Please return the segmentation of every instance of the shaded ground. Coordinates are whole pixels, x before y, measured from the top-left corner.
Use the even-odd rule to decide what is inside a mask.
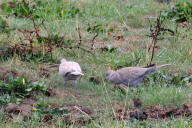
[[[27,98],[23,99],[23,100],[21,104],[13,104],[6,106],[6,109],[5,107],[6,112],[16,114],[20,114],[18,113],[26,115],[30,113],[30,112],[33,108],[38,102],[37,100],[28,98]]]
[[[192,105],[188,104],[184,104],[183,106],[171,106],[167,107],[157,106],[148,106],[140,109],[136,108],[130,109],[118,108],[116,111],[115,115],[115,119],[126,120],[130,120],[135,119],[139,120],[156,119],[164,119],[174,117],[184,116],[188,117],[192,117]]]
[[[88,107],[90,106],[83,106],[75,104],[66,104],[61,106],[57,105],[45,104],[47,105],[43,107],[38,109],[36,107],[39,102],[39,101],[35,96],[38,96],[38,92],[37,91],[36,95],[34,91],[34,96],[31,96],[31,97],[23,99],[21,103],[19,104],[14,104],[16,103],[10,104],[5,106],[5,113],[4,119],[14,119],[16,115],[17,116],[22,115],[24,116],[23,120],[25,121],[28,120],[32,120],[32,111],[35,112],[42,112],[40,117],[40,121],[46,123],[43,125],[54,125],[54,116],[60,113],[64,110],[66,113],[61,115],[63,119],[66,123],[67,124],[73,124],[77,123],[83,125],[90,121],[94,119],[94,118],[90,116],[93,114],[92,110]],[[70,92],[67,91],[62,89],[54,88],[48,88],[45,94],[46,96],[69,95]],[[79,93],[74,93],[73,95],[76,97],[81,97],[81,94]],[[55,113],[51,113],[54,111],[55,111]]]

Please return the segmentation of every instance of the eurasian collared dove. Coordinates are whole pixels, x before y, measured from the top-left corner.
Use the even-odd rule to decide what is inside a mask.
[[[164,65],[148,67],[147,68],[137,67],[128,67],[122,68],[116,71],[110,70],[107,71],[105,75],[105,79],[110,81],[115,84],[123,84],[127,86],[133,86],[138,84],[142,82],[145,76],[148,75],[148,74],[153,72],[162,67],[170,65],[171,64],[164,64]]]
[[[80,65],[76,62],[70,61],[65,60],[67,59],[63,59],[62,58],[61,63],[59,66],[59,75],[60,75],[64,78],[64,82],[71,80],[74,80],[74,85],[76,88],[78,78],[83,75],[84,75],[82,72]]]

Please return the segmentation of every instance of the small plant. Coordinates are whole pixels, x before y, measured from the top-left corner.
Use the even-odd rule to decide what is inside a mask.
[[[9,32],[13,29],[9,28],[9,27],[6,21],[3,17],[0,16],[0,33],[4,33],[9,34]]]
[[[33,24],[34,28],[30,30],[18,29],[17,30],[18,34],[20,35],[19,37],[19,41],[17,42],[12,42],[7,36],[7,43],[6,47],[3,47],[0,52],[1,56],[0,59],[6,59],[15,55],[18,55],[21,59],[23,61],[47,62],[54,62],[57,60],[52,56],[53,47],[57,46],[55,47],[61,46],[61,43],[63,40],[62,36],[61,39],[58,35],[50,36],[46,27],[44,24],[44,20],[41,19],[42,22],[39,24],[36,23],[36,20],[40,18],[40,17],[36,15],[36,13],[35,4],[29,3],[24,0],[21,2],[17,1],[6,3],[1,4],[1,8],[5,13],[6,11],[9,15],[13,15],[18,18],[28,18]],[[0,17],[0,29],[4,29],[5,27],[9,27],[4,20]],[[41,36],[40,32],[42,28],[46,29],[47,33],[49,36],[47,37]],[[34,43],[39,43],[38,45],[34,46]]]
[[[60,11],[60,16],[64,16],[68,18],[73,18],[77,15],[82,15],[82,14],[79,8],[77,8],[73,6],[74,7],[72,7],[69,9],[64,9]]]
[[[179,74],[181,75],[177,74],[171,75],[165,74],[161,72],[156,72],[155,74],[151,76],[153,82],[159,82],[163,85],[170,86],[170,85],[179,86],[187,86],[189,82],[190,83],[192,80],[192,76],[185,75]]]
[[[174,31],[171,30],[164,27],[166,26],[164,25],[165,17],[164,19],[161,15],[161,12],[160,14],[154,22],[152,25],[150,21],[149,20],[150,24],[150,34],[148,36],[152,38],[152,42],[151,42],[150,46],[152,46],[152,50],[151,57],[150,61],[148,65],[151,65],[155,54],[155,49],[157,45],[158,40],[160,40],[160,38],[163,32],[168,32],[172,34],[173,35],[174,35]],[[148,51],[150,51],[151,47],[149,47]]]
[[[46,106],[48,105],[46,104],[42,101],[41,101],[35,106],[37,107],[34,107],[32,111],[33,113],[44,114],[51,114],[60,115],[69,113],[68,107],[54,107],[50,108]]]
[[[92,33],[98,33],[96,34],[101,33],[106,33],[107,31],[108,30],[104,29],[102,24],[98,24],[94,26],[90,26],[90,24],[88,28],[87,27],[87,32]]]
[[[35,91],[39,91],[44,92],[48,89],[47,88],[44,83],[45,82],[38,82],[40,81],[34,82],[33,82],[23,76],[21,76],[16,79],[15,80],[11,74],[6,81],[0,81],[0,90],[1,94],[0,97],[0,101],[2,104],[6,104],[13,101],[17,101],[22,98],[29,97],[32,92]],[[10,99],[13,98],[12,100]],[[8,99],[10,100],[5,100]]]
[[[16,44],[12,46],[5,46],[0,49],[0,60],[7,60],[9,58],[14,56],[15,55],[19,56],[21,59],[21,61],[26,61],[31,62],[29,61],[40,62],[56,62],[57,60],[57,58],[53,57],[51,52],[47,49],[44,51],[41,49],[34,47],[31,49],[30,46],[26,45],[20,45]]]
[[[113,44],[109,44],[104,47],[100,49],[103,51],[110,52],[111,53],[117,50],[117,46],[116,48]]]
[[[0,16],[0,30],[3,31],[7,26],[7,24],[5,20]]]
[[[34,12],[38,9],[35,8],[38,7],[34,4],[31,4],[28,2],[24,0],[21,1],[23,2],[18,1],[6,2],[1,5],[1,9],[9,15],[14,15],[16,17],[22,18],[32,16],[36,18],[36,19],[40,17],[35,14],[38,14]]]
[[[184,1],[186,2],[178,2],[175,6],[171,6],[168,10],[164,10],[163,12],[163,16],[167,18],[175,21],[179,23],[187,21],[190,22],[192,22],[192,2],[187,1],[189,2]]]

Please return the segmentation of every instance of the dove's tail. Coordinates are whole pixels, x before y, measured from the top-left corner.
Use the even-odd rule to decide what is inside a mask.
[[[80,75],[83,76],[84,74],[80,72],[72,72],[70,73],[71,75],[80,76]]]
[[[160,65],[158,66],[152,65],[152,67],[148,67],[148,71],[145,73],[148,74],[152,72],[154,72],[160,68],[171,65],[172,64],[162,64],[164,65]]]
[[[163,67],[171,65],[172,64],[164,64],[162,65],[156,66],[156,69],[162,68]]]

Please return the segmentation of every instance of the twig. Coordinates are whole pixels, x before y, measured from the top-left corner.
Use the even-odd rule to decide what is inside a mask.
[[[46,26],[45,25],[44,21],[45,21],[43,18],[41,25],[42,23],[42,25],[46,31],[48,34],[49,32]]]
[[[92,42],[91,49],[92,51],[94,48],[94,44],[95,44],[94,40],[95,40],[97,36],[98,38],[98,32],[93,38],[91,42]]]
[[[79,39],[78,47],[79,46],[80,46],[82,42],[82,39],[79,26],[78,24],[77,28]]]
[[[63,49],[68,48],[66,49],[70,49],[77,48],[82,49],[82,50],[91,54],[94,55],[92,52],[87,49],[84,48],[79,46],[65,46],[61,47]]]
[[[31,21],[32,20],[35,30],[35,32],[38,39],[40,37],[38,28],[37,27],[35,20],[33,16],[30,16]]]
[[[74,108],[78,110],[85,115],[92,120],[92,118],[86,113],[79,108],[80,107],[74,106]]]

